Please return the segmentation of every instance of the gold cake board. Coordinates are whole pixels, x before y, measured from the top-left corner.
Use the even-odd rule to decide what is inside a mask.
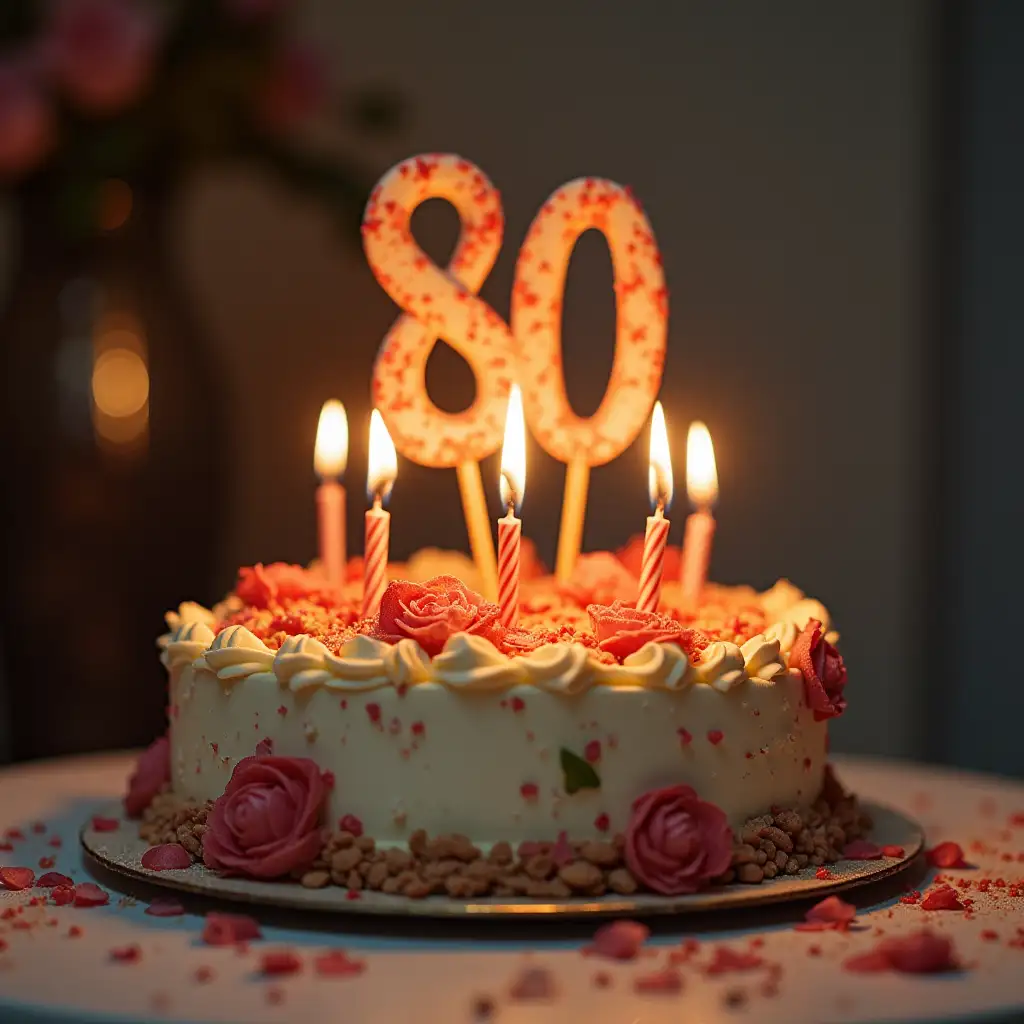
[[[150,871],[140,861],[149,844],[138,837],[138,823],[124,818],[120,803],[99,808],[97,814],[119,820],[118,830],[97,832],[88,821],[79,835],[85,852],[102,867],[121,876],[169,889],[220,899],[309,911],[386,916],[505,918],[550,915],[563,917],[624,916],[637,917],[745,908],[788,901],[815,898],[878,881],[905,869],[924,847],[924,832],[917,822],[898,811],[878,804],[862,801],[862,807],[874,820],[870,839],[879,846],[902,846],[904,855],[864,861],[845,860],[827,867],[831,878],[818,879],[812,866],[793,876],[783,876],[754,885],[732,884],[687,895],[670,897],[647,894],[559,900],[497,897],[462,900],[440,895],[417,899],[362,889],[358,899],[349,898],[345,887],[332,886],[310,890],[294,882],[263,882],[221,876],[199,865],[180,870]]]

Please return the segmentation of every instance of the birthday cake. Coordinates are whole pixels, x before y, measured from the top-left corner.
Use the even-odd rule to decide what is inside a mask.
[[[374,371],[364,559],[343,559],[343,447],[318,460],[321,562],[314,568],[282,564],[245,566],[232,593],[211,609],[187,602],[168,615],[161,656],[169,674],[169,733],[144,754],[129,784],[126,811],[140,817],[154,867],[200,861],[214,872],[412,896],[567,898],[644,891],[674,896],[733,881],[749,883],[810,870],[854,854],[868,823],[828,770],[828,721],[845,710],[846,672],[828,610],[784,580],[765,591],[705,584],[717,484],[708,436],[704,473],[695,473],[700,445],[688,443],[687,490],[697,510],[687,521],[682,553],[667,543],[673,479],[667,430],[658,395],[665,352],[667,299],[660,255],[647,218],[629,190],[597,178],[569,182],[546,201],[519,252],[509,325],[476,295],[501,246],[500,196],[479,169],[457,156],[431,154],[398,164],[373,191],[362,226],[367,257],[377,279],[404,311],[385,340]],[[607,394],[593,417],[580,418],[570,409],[561,374],[561,295],[575,238],[591,227],[604,232],[613,256],[618,339]],[[404,566],[389,561],[390,515],[383,507],[397,472],[396,450],[423,465],[457,470],[473,556],[423,551]],[[651,416],[648,532],[619,552],[579,553],[589,470],[618,456]],[[516,515],[524,498],[526,429],[567,471],[556,572],[540,565]],[[430,350],[440,336],[470,361],[478,394],[470,410],[451,416],[431,403],[423,377]],[[462,217],[462,232],[447,269],[437,268],[413,241],[409,220],[418,204],[435,196],[449,200]],[[496,558],[478,464],[501,447],[502,506]]]

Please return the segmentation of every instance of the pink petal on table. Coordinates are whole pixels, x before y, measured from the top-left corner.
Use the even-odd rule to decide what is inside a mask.
[[[171,897],[155,897],[144,912],[148,915],[158,917],[170,917],[183,915],[185,911],[181,902],[175,898]]]

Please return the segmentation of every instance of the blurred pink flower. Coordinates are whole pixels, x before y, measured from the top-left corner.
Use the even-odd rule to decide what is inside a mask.
[[[124,108],[137,98],[148,82],[153,69],[154,50],[158,41],[160,25],[154,8],[147,3],[134,0],[59,0],[54,6],[45,47],[48,66],[55,79],[65,88],[74,104],[90,114],[109,114]]]
[[[224,8],[230,16],[243,23],[250,23],[273,18],[282,13],[290,4],[292,0],[224,0]]]
[[[55,125],[52,107],[34,79],[25,60],[15,58],[0,61],[0,175],[9,178],[20,177],[35,167],[47,153],[54,139]]]
[[[318,52],[303,44],[289,43],[273,59],[259,97],[258,116],[271,130],[283,132],[298,128],[324,104],[327,94],[327,78],[323,63]]]

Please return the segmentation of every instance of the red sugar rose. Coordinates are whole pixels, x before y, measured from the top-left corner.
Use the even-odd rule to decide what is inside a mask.
[[[846,709],[846,699],[842,694],[847,682],[847,673],[842,657],[833,645],[823,638],[820,621],[811,619],[795,642],[790,653],[789,665],[799,669],[803,676],[806,701],[818,721],[839,716]]]
[[[264,879],[275,878],[309,866],[321,850],[320,818],[328,788],[316,764],[311,759],[268,756],[243,758],[236,766],[222,796],[214,804],[209,815],[203,845],[205,866],[225,873]]]
[[[587,607],[595,637],[601,650],[609,652],[620,660],[633,653],[649,642],[671,642],[679,644],[688,656],[708,645],[708,639],[701,631],[685,628],[677,621],[665,615],[641,611],[619,600],[608,606],[593,603]]]
[[[637,879],[660,894],[673,895],[695,892],[713,878],[724,873],[730,865],[732,850],[732,833],[725,815],[717,806],[699,799],[692,787],[680,785],[648,792],[634,802],[626,833],[625,857],[630,870]]]
[[[339,601],[340,593],[324,577],[301,566],[279,562],[264,566],[261,562],[253,566],[241,568],[235,590],[236,596],[246,605],[264,609],[277,607],[284,601],[305,600],[328,607]]]
[[[139,817],[165,784],[170,783],[170,747],[168,737],[162,736],[157,739],[139,756],[133,772],[128,781],[128,790],[124,798],[125,811],[129,817]]]
[[[407,581],[395,581],[389,584],[381,600],[377,635],[386,642],[395,643],[404,638],[412,638],[432,657],[440,653],[448,639],[456,633],[465,632],[481,636],[495,644],[499,638],[501,628],[498,620],[499,609],[451,575],[440,575],[420,584]]]

